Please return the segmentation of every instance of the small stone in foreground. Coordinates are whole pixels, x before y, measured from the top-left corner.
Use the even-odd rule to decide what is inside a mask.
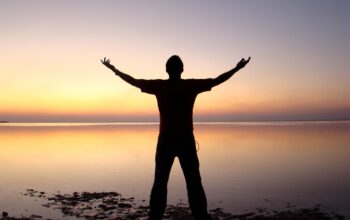
[[[42,216],[33,214],[34,215],[30,215],[30,218],[35,218],[33,219],[40,218],[41,220]]]
[[[133,206],[131,204],[125,203],[120,203],[119,202],[118,207],[123,208],[130,208]]]
[[[6,212],[2,212],[3,219],[4,217],[5,219],[8,215],[8,213]]]

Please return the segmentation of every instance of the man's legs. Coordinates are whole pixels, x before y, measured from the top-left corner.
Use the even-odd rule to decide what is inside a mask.
[[[167,146],[167,141],[166,137],[160,135],[158,139],[157,149],[156,156],[156,162],[155,177],[151,193],[150,204],[150,211],[149,216],[151,220],[161,220],[163,216],[166,207],[167,197],[167,185],[171,168],[174,160],[175,156],[174,152]]]
[[[199,169],[199,162],[196,150],[194,137],[190,135],[186,141],[186,146],[181,146],[181,149],[178,155],[181,166],[183,170],[186,181],[189,202],[193,217],[197,220],[202,220],[211,219],[207,211],[207,202],[205,193],[202,185],[201,180]]]

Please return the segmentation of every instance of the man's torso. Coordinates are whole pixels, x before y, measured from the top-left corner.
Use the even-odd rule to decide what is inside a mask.
[[[158,104],[158,108],[160,113],[160,132],[192,132],[193,128],[192,118],[193,112],[193,108],[196,97],[199,93],[210,90],[212,81],[211,79],[191,79],[185,80],[179,79],[181,80],[143,80],[142,82],[141,90],[147,93],[156,95],[157,100]]]

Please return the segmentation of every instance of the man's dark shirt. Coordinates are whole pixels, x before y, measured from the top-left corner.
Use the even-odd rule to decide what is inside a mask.
[[[141,91],[143,92],[156,95],[160,117],[160,132],[192,132],[193,128],[192,118],[193,112],[193,108],[196,97],[200,92],[210,91],[213,85],[213,79],[182,79],[178,80],[139,80]]]

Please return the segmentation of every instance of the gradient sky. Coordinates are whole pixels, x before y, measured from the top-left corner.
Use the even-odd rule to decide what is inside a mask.
[[[198,96],[195,107],[195,118],[202,121],[307,120],[350,119],[350,69],[347,65],[350,60],[350,1],[333,0],[287,1],[272,0],[230,1],[92,1],[30,1],[2,0],[0,4],[0,77],[1,81],[0,106],[0,119],[18,122],[79,121],[155,121],[158,117],[155,97],[146,94],[122,81],[100,63],[99,59],[105,56],[120,70],[137,78],[156,79],[166,79],[165,63],[170,55],[179,54],[184,63],[183,78],[212,78],[234,67],[241,58],[251,56],[251,62],[226,83]]]

